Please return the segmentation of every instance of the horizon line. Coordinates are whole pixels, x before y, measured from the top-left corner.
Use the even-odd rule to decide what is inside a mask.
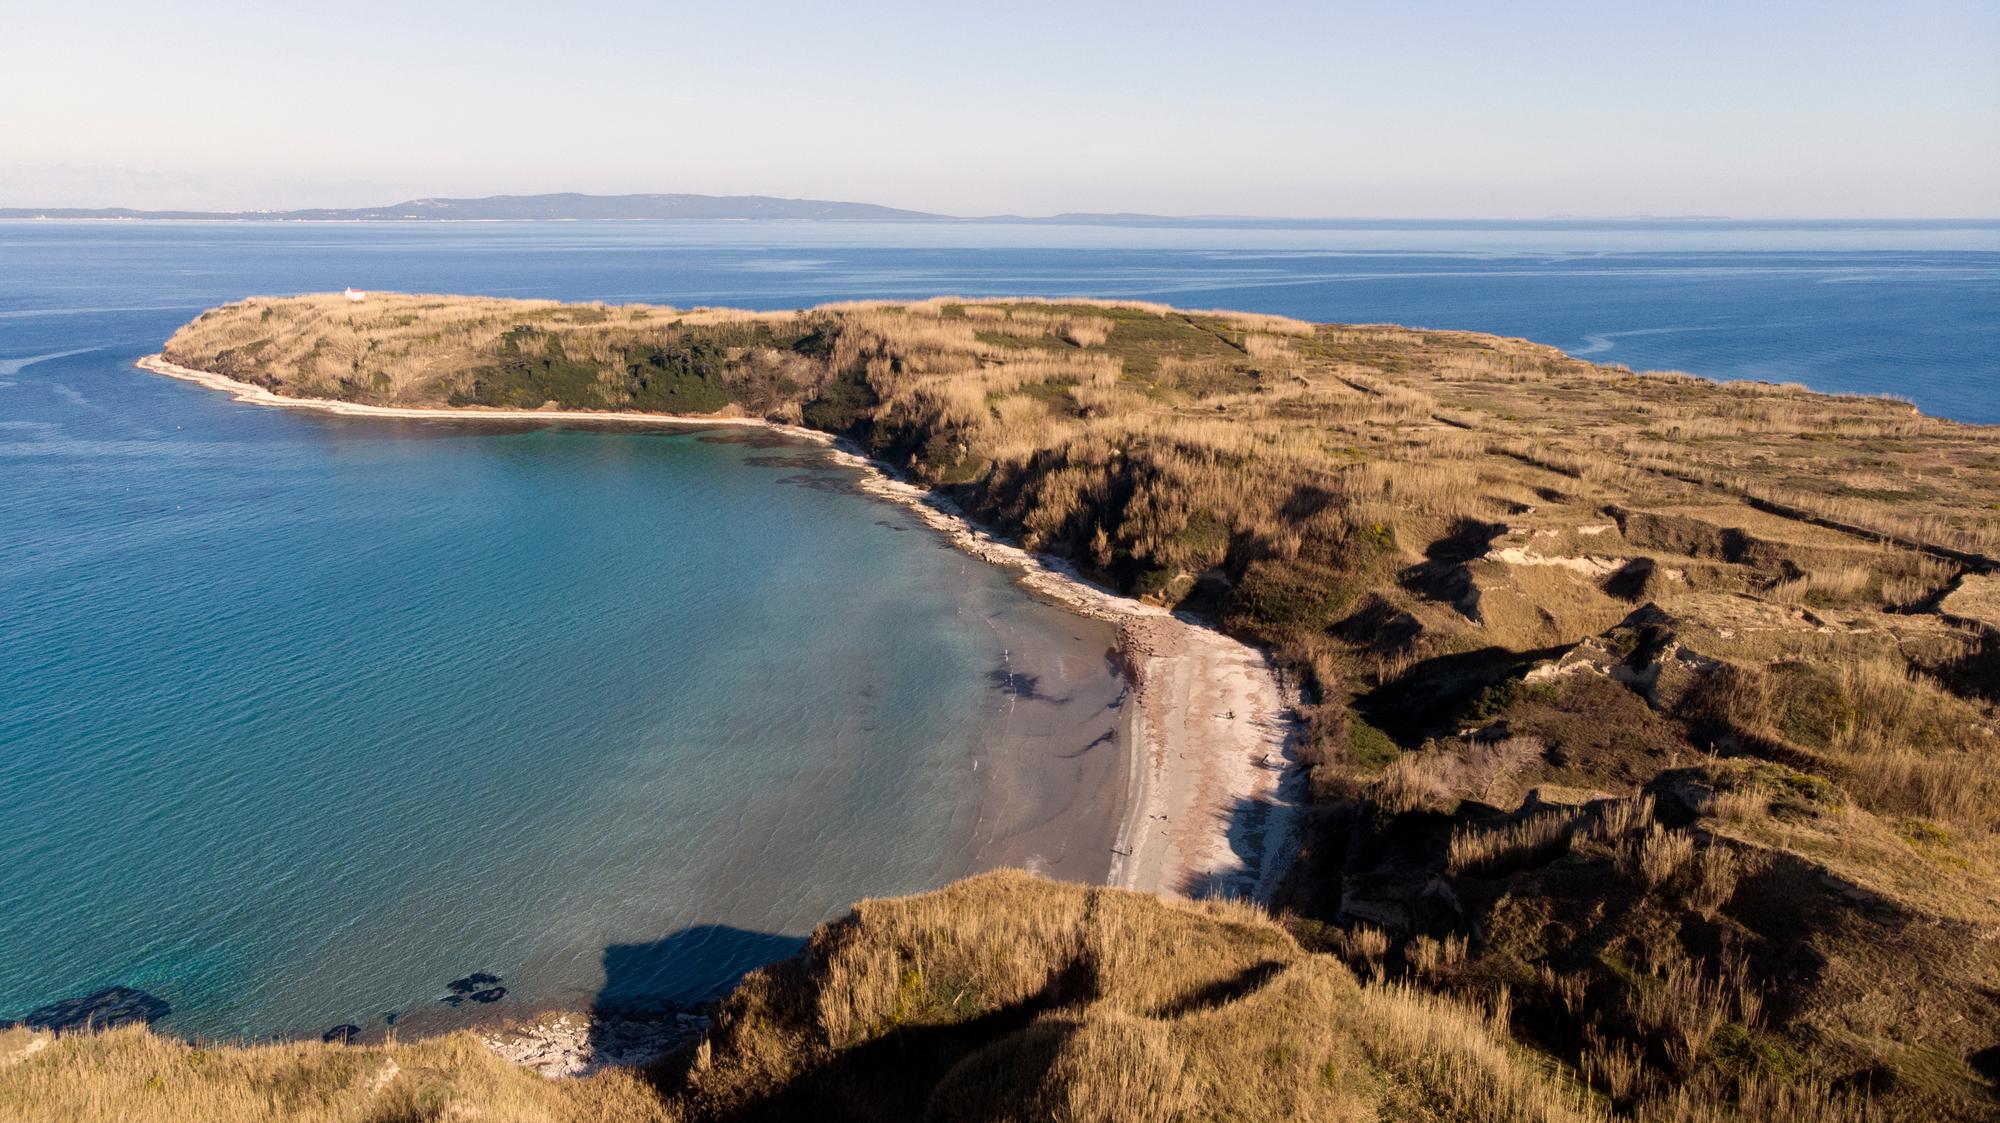
[[[1094,219],[1130,222],[1328,223],[1459,222],[1530,223],[1534,222],[1793,223],[1827,222],[1942,223],[2000,223],[2000,215],[1746,215],[1682,213],[1495,215],[1439,214],[1418,215],[1190,213],[1165,213],[1125,210],[1067,210],[1042,214],[1007,212],[964,215],[861,201],[749,193],[645,192],[602,193],[554,191],[525,193],[503,192],[477,196],[425,195],[387,203],[352,206],[249,207],[223,208],[36,203],[23,205],[0,202],[0,221],[116,220],[193,221],[588,221],[625,222],[658,221],[803,221],[816,222],[923,221],[947,223],[1076,221]],[[671,199],[713,201],[737,200],[844,207],[892,212],[881,216],[575,216],[483,218],[411,215],[362,217],[357,212],[380,212],[408,206],[441,203],[470,204],[542,199],[613,200]]]

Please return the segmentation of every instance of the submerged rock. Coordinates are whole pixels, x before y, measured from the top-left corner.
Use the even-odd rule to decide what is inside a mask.
[[[328,1043],[351,1044],[361,1033],[360,1026],[349,1023],[334,1026],[323,1033],[321,1041]]]
[[[455,995],[469,995],[476,991],[483,990],[501,982],[501,977],[487,972],[475,972],[448,984],[448,990]]]
[[[1040,679],[1037,675],[1015,672],[1004,665],[990,672],[989,679],[994,689],[1013,697],[1029,700],[1046,701],[1051,700],[1039,690]]]

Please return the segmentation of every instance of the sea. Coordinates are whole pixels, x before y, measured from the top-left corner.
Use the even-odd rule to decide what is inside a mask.
[[[258,408],[132,367],[202,308],[246,296],[355,288],[770,309],[870,297],[1081,295],[1519,335],[1603,363],[1902,397],[1937,416],[2000,424],[2000,222],[1213,222],[1175,224],[0,222],[0,1020],[123,986],[163,1003],[158,1030],[211,1040],[314,1036],[335,1025],[422,1030],[544,1008],[692,1003],[713,996],[864,896],[920,891],[1002,859],[1038,861],[1055,876],[1102,877],[1121,767],[1093,746],[1123,699],[1109,628],[1045,604],[856,485],[857,474],[810,447],[720,427],[671,430],[352,418]]]

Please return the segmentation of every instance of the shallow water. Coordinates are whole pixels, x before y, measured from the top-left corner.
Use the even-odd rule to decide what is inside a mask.
[[[1498,226],[1182,230],[794,225],[312,226],[0,224],[0,1017],[116,983],[144,988],[174,1005],[162,1028],[207,1035],[314,1032],[339,1022],[437,1024],[447,982],[477,970],[500,974],[510,993],[494,1008],[701,995],[776,954],[859,895],[919,889],[992,861],[1036,861],[1061,876],[1101,876],[1123,779],[1101,736],[1116,727],[1110,629],[1039,604],[799,447],[762,447],[733,431],[641,433],[344,418],[260,409],[129,366],[201,307],[249,294],[358,287],[775,307],[862,296],[1070,292],[1508,332],[1629,365],[1802,379],[1821,388],[1903,392],[1937,413],[1998,421],[2000,227],[1949,226],[1738,229]]]
[[[0,836],[9,902],[0,1008],[12,1010],[112,982],[142,987],[174,1004],[173,1028],[207,1034],[308,1030],[403,1009],[474,969],[501,973],[517,1000],[533,1003],[704,993],[735,964],[654,962],[605,978],[607,948],[646,944],[700,924],[795,937],[858,894],[917,890],[970,869],[976,762],[1021,701],[993,683],[1008,662],[1003,625],[1021,663],[1087,652],[1084,689],[1115,698],[1107,629],[1027,600],[994,570],[947,549],[901,511],[851,492],[852,474],[706,434],[642,434],[388,423],[252,410],[163,379],[82,364],[11,387],[0,506],[0,626],[8,637],[0,705]],[[753,962],[780,944],[750,940]]]

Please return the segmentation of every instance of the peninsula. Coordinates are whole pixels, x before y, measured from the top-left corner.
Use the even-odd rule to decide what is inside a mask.
[[[326,1106],[435,1103],[524,1117],[784,1119],[809,1102],[823,1118],[1293,1118],[1969,1118],[1992,1114],[2000,1061],[2000,711],[2000,431],[1924,417],[1904,402],[1597,366],[1518,339],[1125,303],[943,298],[770,313],[375,294],[250,299],[202,314],[146,365],[272,405],[427,416],[758,423],[840,442],[881,469],[880,492],[934,512],[937,525],[1081,609],[1118,619],[1139,692],[1123,857],[1106,879],[1159,897],[992,873],[919,898],[862,904],[792,960],[752,975],[721,1007],[700,1046],[650,1069],[548,1084],[508,1070],[464,1037],[380,1048],[296,1045],[224,1052],[229,1075],[139,1031],[53,1042],[66,1066],[15,1064],[52,1040],[20,1029],[0,1037],[0,1102],[82,1103],[88,1066],[173,1074],[175,1094],[206,1095],[286,1070]],[[1219,893],[1266,900],[1277,912],[1185,899]]]

